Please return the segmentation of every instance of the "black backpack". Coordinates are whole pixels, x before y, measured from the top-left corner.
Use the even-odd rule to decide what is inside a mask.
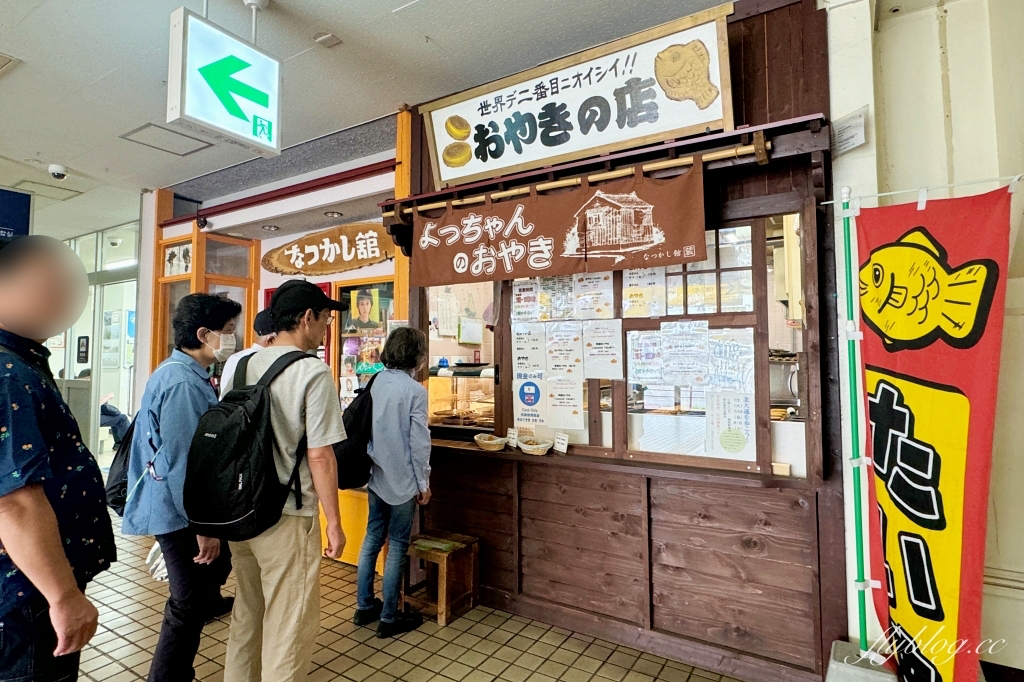
[[[237,367],[232,389],[219,404],[207,411],[200,419],[189,450],[183,496],[184,509],[194,531],[200,535],[232,541],[244,541],[258,536],[279,521],[289,493],[294,490],[297,508],[301,508],[300,464],[306,453],[306,438],[302,439],[296,453],[296,461],[288,484],[280,484],[274,453],[274,439],[271,418],[271,384],[291,363],[317,357],[295,350],[278,358],[255,385],[245,386],[247,367],[252,354],[242,358]]]
[[[115,448],[115,453],[108,472],[105,488],[107,506],[114,510],[119,517],[123,517],[128,493],[128,471],[132,444],[137,418],[136,414],[121,441]]]
[[[347,438],[333,446],[337,462],[339,489],[353,489],[365,487],[370,479],[372,461],[367,451],[368,444],[372,438],[372,423],[373,409],[372,396],[370,390],[377,375],[373,375],[365,388],[356,390],[356,396],[342,414]]]

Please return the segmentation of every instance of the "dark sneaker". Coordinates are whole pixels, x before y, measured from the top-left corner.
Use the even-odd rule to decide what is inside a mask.
[[[353,617],[353,623],[358,626],[363,626],[371,624],[379,619],[383,605],[381,599],[374,599],[374,605],[369,609],[357,609]]]
[[[235,598],[230,596],[228,597],[221,597],[216,601],[208,613],[206,621],[208,623],[231,614]]]
[[[386,623],[382,621],[378,624],[376,637],[382,639],[397,636],[417,629],[423,622],[422,616],[418,613],[398,613],[394,622]]]

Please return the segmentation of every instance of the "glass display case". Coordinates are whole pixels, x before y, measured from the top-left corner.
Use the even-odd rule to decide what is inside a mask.
[[[338,325],[340,332],[340,347],[337,372],[339,379],[340,398],[343,409],[348,406],[357,395],[356,391],[366,386],[372,376],[383,369],[381,355],[393,317],[394,285],[392,279],[341,284],[337,286],[335,296],[337,300],[347,305],[348,310],[340,314]]]
[[[493,366],[441,367],[430,367],[430,376],[428,384],[429,406],[429,422],[432,427],[447,427],[478,432],[493,432],[495,424],[494,404],[494,370]]]

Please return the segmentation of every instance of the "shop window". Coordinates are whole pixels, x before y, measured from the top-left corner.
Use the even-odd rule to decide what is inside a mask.
[[[340,395],[343,407],[347,407],[355,397],[358,389],[366,386],[372,376],[383,369],[381,355],[387,334],[391,327],[394,313],[394,283],[390,280],[338,286],[335,299],[347,305],[347,310],[339,314],[340,344],[340,360],[338,367]]]
[[[240,278],[248,278],[250,273],[250,265],[249,260],[251,247],[247,244],[222,241],[211,237],[206,241],[206,274]]]
[[[493,329],[495,317],[494,283],[484,282],[427,288],[429,364],[428,394],[429,398],[429,422],[436,434],[466,438],[476,433],[493,431],[495,427],[495,364],[496,353]]]

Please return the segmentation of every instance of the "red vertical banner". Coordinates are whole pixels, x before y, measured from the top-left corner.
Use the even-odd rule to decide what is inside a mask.
[[[894,654],[900,680],[938,682],[973,682],[977,680],[989,481],[1002,335],[1011,195],[1004,189],[971,197],[928,201],[923,211],[913,204],[862,210],[856,222],[860,257],[859,292],[864,334],[862,348],[869,451],[873,464],[869,480],[872,577],[882,585],[873,592],[875,607]]]

